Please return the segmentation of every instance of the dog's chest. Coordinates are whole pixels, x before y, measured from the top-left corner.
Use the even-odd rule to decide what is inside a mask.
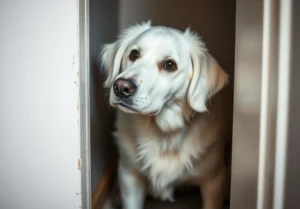
[[[119,139],[120,146],[123,146],[124,152],[127,156],[135,168],[148,177],[152,189],[156,191],[163,191],[175,182],[182,180],[193,172],[193,159],[195,159],[199,153],[192,144],[186,130],[170,136],[165,136],[149,131],[140,134],[136,133],[134,137],[124,134],[121,136],[128,136],[127,141],[131,141],[132,145],[128,147],[128,143],[121,143],[122,139]]]
[[[183,178],[186,173],[189,166],[192,167],[191,159],[184,159],[182,147],[180,147],[175,144],[169,144],[173,141],[168,141],[168,139],[151,140],[147,140],[142,139],[142,140],[137,141],[136,148],[136,162],[138,167],[140,171],[147,175],[150,181],[153,188],[157,190],[162,189],[167,186],[173,182]]]

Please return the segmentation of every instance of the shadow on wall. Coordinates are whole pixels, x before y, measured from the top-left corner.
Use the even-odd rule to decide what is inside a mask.
[[[103,89],[102,84],[104,79],[100,68],[99,57],[102,44],[114,41],[118,33],[118,26],[119,4],[118,0],[90,0],[90,63],[91,67],[90,74],[90,81],[91,85],[90,89],[91,115],[91,187],[94,189],[99,179],[109,162],[110,156],[114,151],[113,146],[113,140],[111,136],[111,133],[113,129],[114,113],[108,104],[107,91]]]

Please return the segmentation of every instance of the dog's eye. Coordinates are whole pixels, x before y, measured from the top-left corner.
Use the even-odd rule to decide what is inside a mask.
[[[139,57],[139,51],[135,50],[132,50],[129,55],[129,59],[132,61],[134,61],[138,59]]]
[[[167,60],[163,65],[164,69],[168,70],[169,71],[173,71],[177,70],[177,66],[175,62],[176,61],[171,60]]]

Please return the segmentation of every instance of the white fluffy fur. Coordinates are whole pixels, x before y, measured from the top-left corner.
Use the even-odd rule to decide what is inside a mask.
[[[110,104],[119,110],[116,124],[117,130],[115,134],[120,153],[119,177],[123,202],[125,209],[141,209],[143,205],[143,196],[148,182],[154,195],[166,200],[172,200],[173,187],[181,183],[190,182],[202,185],[202,189],[205,209],[216,209],[221,207],[224,166],[223,159],[223,140],[222,135],[224,124],[224,119],[222,109],[222,94],[218,94],[208,105],[207,101],[224,87],[228,79],[227,75],[208,52],[202,40],[194,33],[188,29],[184,32],[165,27],[152,27],[150,21],[127,28],[115,43],[107,44],[102,51],[102,61],[107,74],[107,79],[104,86],[110,89]],[[113,93],[112,86],[117,78],[134,78],[138,85],[138,91],[130,100],[130,109],[119,105],[120,99]],[[167,57],[177,61],[178,68],[174,73],[159,69],[159,63]],[[132,49],[138,49],[141,57],[133,63],[127,58]]]

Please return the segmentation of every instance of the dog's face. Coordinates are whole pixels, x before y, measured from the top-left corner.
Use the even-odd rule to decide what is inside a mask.
[[[172,98],[182,99],[186,94],[192,73],[192,65],[188,47],[177,31],[164,28],[153,28],[140,35],[135,39],[129,43],[124,52],[121,61],[120,72],[115,79],[110,91],[110,101],[111,105],[115,106],[127,112],[136,112],[144,114],[157,114],[167,102]]]
[[[110,88],[110,104],[115,107],[123,111],[130,113],[135,113],[147,115],[154,115],[160,113],[163,108],[172,105],[175,101],[183,103],[186,101],[194,111],[202,112],[206,110],[205,101],[222,88],[227,81],[227,75],[207,51],[202,41],[194,34],[188,30],[184,33],[174,29],[163,27],[151,27],[150,22],[142,24],[134,26],[124,31],[124,32],[116,42],[105,46],[102,53],[102,60],[108,75],[107,79],[105,83],[105,87]]]

